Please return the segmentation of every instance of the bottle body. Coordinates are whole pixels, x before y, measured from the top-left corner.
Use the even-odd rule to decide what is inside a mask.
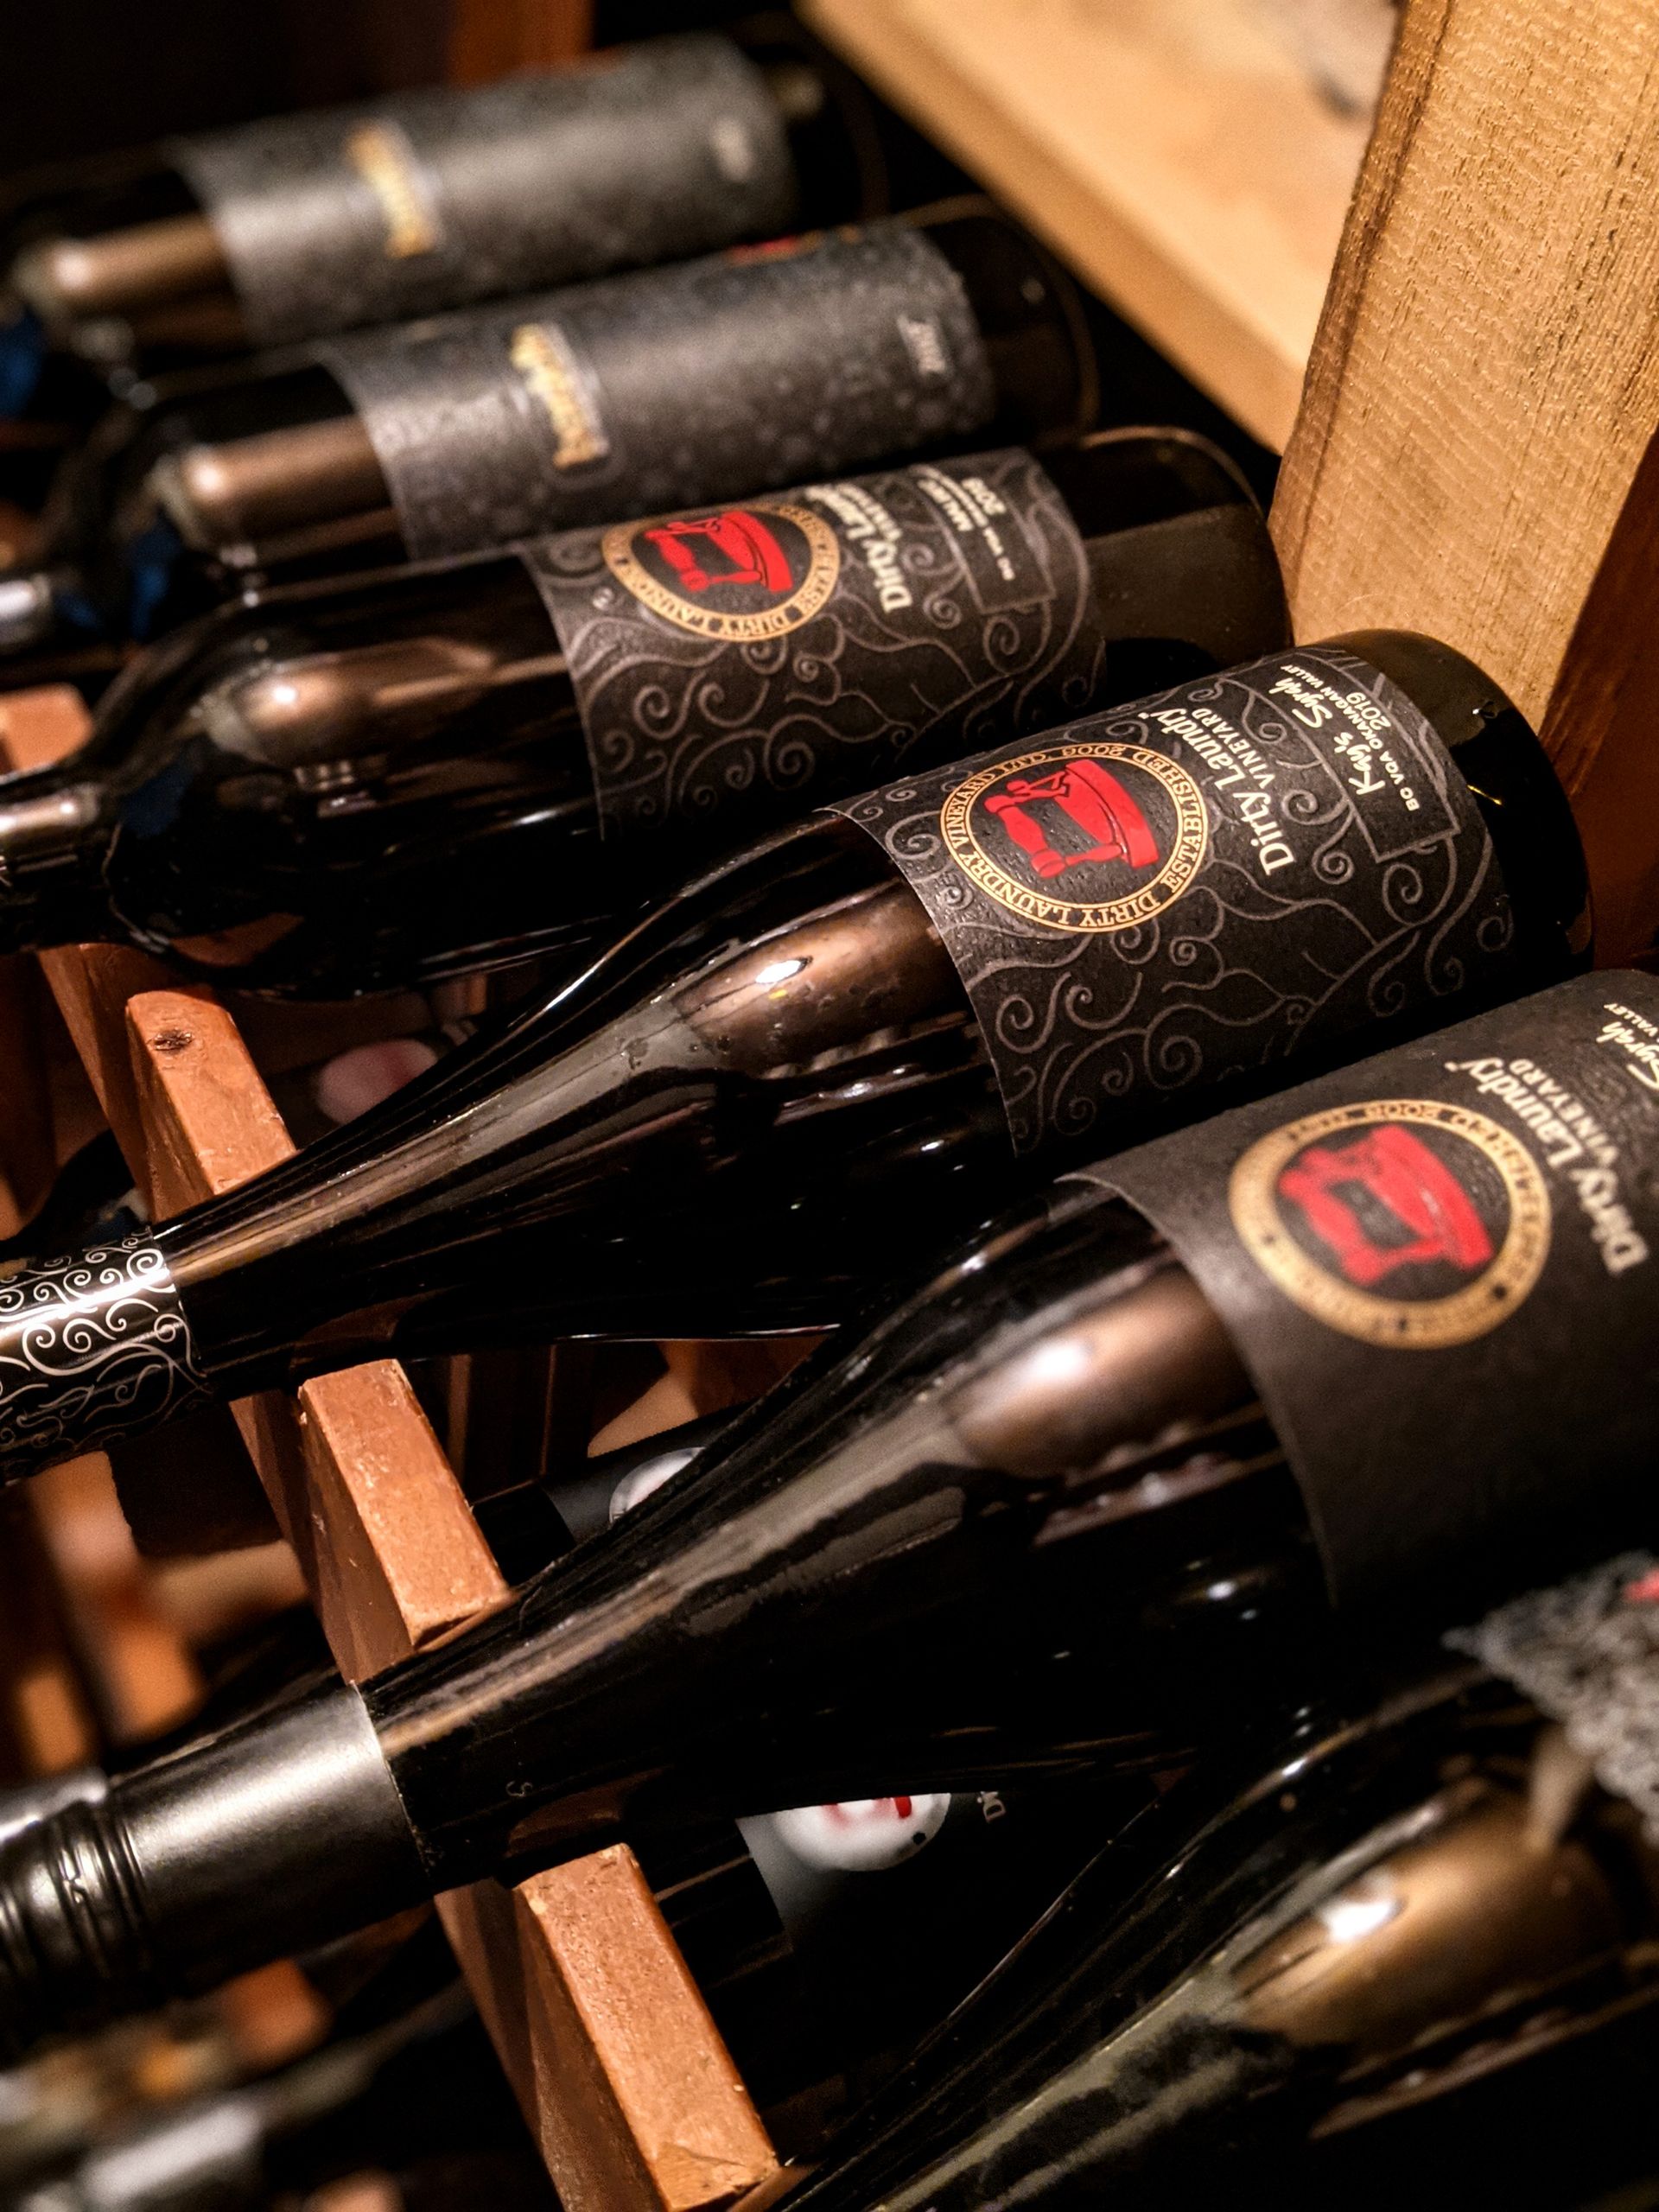
[[[1603,2068],[1649,2063],[1657,2025],[1643,1959],[1654,1907],[1653,1856],[1628,1808],[1604,1796],[1536,1711],[1487,1677],[1424,1681],[1366,1710],[1325,1709],[1207,1819],[1170,1802],[1127,1854],[1153,1877],[1128,1899],[1111,1850],[847,2136],[817,2175],[767,2195],[792,2205],[969,2208],[1012,2194],[1042,2207],[1170,2202],[1170,2192],[1272,2190],[1287,2202],[1395,2202],[1403,2185],[1438,2203],[1462,2202],[1471,2125],[1487,2171],[1538,2184],[1537,2158],[1555,2168],[1561,2103]]]
[[[1302,1234],[1324,1244],[1332,1281],[1355,1243],[1330,1193],[1421,1267],[1423,1212],[1459,1218],[1453,1184],[1398,1142],[1377,1150],[1363,1104],[1381,1093],[1405,1128],[1463,1141],[1467,1083],[1540,1065],[1513,1049],[1524,1041],[1594,1100],[1606,1081],[1637,1101],[1623,1137],[1639,1177],[1659,1151],[1659,1118],[1625,1075],[1605,993],[1659,1033],[1659,991],[1625,977],[1580,979],[1078,1173],[982,1232],[918,1290],[819,1351],[683,1474],[518,1589],[501,1610],[353,1690],[340,1685],[118,1783],[98,1805],[69,1808],[0,1855],[4,2012],[21,2023],[71,2019],[163,1972],[185,1989],[416,1895],[495,1872],[509,1878],[622,1837],[642,1839],[774,1804],[1015,1784],[1040,1773],[1168,1774],[1296,1705],[1360,1627],[1377,1654],[1608,1548],[1645,1517],[1657,1396],[1630,1355],[1653,1331],[1652,1255],[1609,1266],[1560,1162],[1548,1195],[1553,1245],[1535,1300],[1509,1274],[1488,1325],[1447,1345],[1339,1330],[1287,1389],[1273,1346],[1297,1330],[1295,1301],[1260,1304],[1235,1256],[1221,1269],[1181,1225],[1182,1251],[1095,1176],[1138,1190],[1157,1157],[1231,1204],[1261,1128],[1342,1133],[1341,1175],[1292,1173]],[[1342,1494],[1382,1524],[1385,1573],[1355,1590],[1352,1530],[1331,1508]],[[1652,1605],[1646,1557],[1587,1579],[1626,1610]],[[326,1802],[352,1847],[318,1863],[308,1830]],[[1308,1427],[1309,1398],[1341,1397],[1335,1442]],[[1272,1789],[1255,1802],[1274,1843],[1288,1811]],[[1230,1910],[1224,1885],[1198,1884],[1182,1904]],[[1563,1312],[1574,1324],[1572,1356],[1546,1357]],[[232,1834],[259,1858],[260,1882],[241,1881]],[[1478,1291],[1498,1254],[1467,1258]],[[1631,1646],[1615,1634],[1605,1656],[1628,1669]],[[1535,1162],[1552,1141],[1529,1112]],[[1417,1505],[1427,1476],[1440,1512]],[[1267,1282],[1285,1255],[1263,1247]],[[1378,1997],[1362,1970],[1354,2002]]]
[[[996,1783],[1106,1755],[1118,1770],[1167,1767],[1186,1747],[1196,1708],[1217,1720],[1216,1681],[1242,1685],[1255,1656],[1281,1643],[1305,1654],[1320,1617],[1317,1578],[1290,1484],[1263,1471],[1249,1390],[1170,1267],[1146,1268],[1156,1239],[1127,1215],[1103,1249],[1103,1205],[1088,1193],[995,1241],[985,1266],[957,1268],[880,1330],[874,1359],[846,1357],[722,1451],[518,1592],[504,1611],[359,1690],[324,1690],[112,1785],[105,1797],[34,1828],[0,1860],[0,1936],[9,2033],[34,2033],[168,1987],[205,1986],[245,1964],[493,1869],[510,1878],[625,1833],[639,1840],[772,1805]],[[1146,1433],[1168,1400],[1217,1406],[1204,1451],[1154,1453],[1161,1465],[1192,1460],[1197,1483],[1137,1484],[1125,1466],[1129,1515],[1103,1529],[1046,1469],[1091,1459],[1103,1436]],[[1056,1332],[1094,1361],[1122,1359],[1109,1311],[1128,1299],[1134,1338],[1151,1326],[1169,1342],[1157,1383],[1070,1399],[1089,1434],[1057,1429],[1042,1344]],[[1209,1597],[1240,1542],[1258,1565],[1254,1600]],[[301,1879],[289,1867],[302,1829],[326,1817],[337,1847]],[[1177,1631],[1156,1681],[1132,1656],[1156,1620]],[[48,1930],[40,1913],[67,1898],[76,1925]],[[137,1890],[108,1891],[117,1866],[140,1868]],[[67,1885],[48,1872],[67,1849],[79,1873]],[[1249,1456],[1229,1457],[1230,1419]],[[126,1926],[137,1894],[147,1924]]]
[[[61,486],[47,523],[50,563],[41,573],[59,631],[102,625],[144,640],[251,587],[484,550],[560,529],[744,494],[900,452],[954,446],[988,429],[1004,438],[1058,437],[1087,424],[1094,407],[1093,353],[1071,283],[1023,232],[973,200],[860,229],[820,232],[274,356],[270,371],[110,421]]]
[[[48,342],[101,373],[106,387],[249,347],[289,344],[363,324],[400,321],[474,300],[680,257],[805,220],[837,219],[882,204],[882,158],[866,103],[845,73],[795,27],[772,17],[717,35],[668,38],[597,56],[584,67],[477,87],[429,90],[185,138],[77,174],[28,181],[11,198],[4,251],[12,290]]]
[[[0,1303],[8,1438],[17,1469],[148,1426],[205,1394],[234,1396],[368,1358],[566,1334],[700,1336],[831,1325],[870,1274],[994,1206],[1014,1174],[1021,1065],[938,906],[925,906],[892,848],[842,812],[826,811],[717,866],[641,923],[542,1007],[476,1039],[375,1109],[272,1172],[111,1253],[16,1278]],[[1328,971],[1332,817],[1311,811],[1318,894],[1311,907],[1254,905],[1236,963],[1250,994],[1240,1009],[1171,935],[1163,1018],[1100,1060],[1090,1112],[1031,1127],[1033,1164],[1088,1144],[1096,1153],[1198,1111],[1224,1080],[1271,1091],[1285,1058],[1342,1054],[1381,1018],[1423,1029],[1443,1007],[1508,994],[1573,963],[1584,884],[1566,804],[1519,717],[1487,715],[1491,687],[1443,648],[1371,639],[1373,653],[1415,660],[1452,741],[1435,772],[1461,792],[1455,850],[1475,860],[1472,887],[1459,862],[1433,899],[1416,890],[1355,970]],[[1116,989],[1141,1003],[1146,952],[1128,962],[1106,931],[1089,939],[1096,1006]],[[93,1343],[100,1388],[88,1392],[64,1353]],[[1135,732],[1187,709],[1151,702],[1133,710]],[[1139,742],[1124,755],[1161,776],[1163,757]],[[1255,698],[1262,677],[1245,670],[1224,679]],[[1045,932],[1042,947],[1077,957],[1067,936]],[[1310,1019],[1309,977],[1326,992],[1319,1020]],[[1454,962],[1444,915],[1466,933]],[[1254,830],[1234,825],[1232,846],[1255,849]],[[1214,947],[1200,886],[1193,914]],[[1348,857],[1357,895],[1376,891]],[[1307,748],[1287,730],[1285,764]]]
[[[912,760],[947,759],[1000,727],[1029,728],[1267,647],[1283,637],[1283,597],[1261,518],[1215,450],[1180,433],[1108,434],[1052,461],[1052,483],[1033,461],[988,455],[1027,535],[1011,594],[976,544],[964,553],[931,493],[977,479],[977,460],[861,480],[804,495],[833,588],[760,667],[744,635],[702,652],[672,746],[652,753],[678,787],[664,807],[625,768],[607,809],[598,771],[646,743],[661,681],[675,673],[650,653],[696,645],[696,634],[635,601],[638,645],[615,653],[615,604],[590,617],[581,593],[616,589],[601,557],[610,532],[571,533],[541,548],[346,585],[272,594],[154,646],[107,696],[88,747],[48,772],[10,779],[0,842],[8,855],[14,944],[113,938],[168,954],[198,976],[262,989],[330,996],[477,969],[540,950],[575,961],[602,944],[608,926],[698,859]],[[902,617],[879,604],[880,582],[860,553],[869,512],[884,517],[905,570],[937,585]],[[654,537],[696,550],[694,520],[671,518],[630,539],[652,556]],[[795,499],[739,515],[749,525],[798,534]],[[826,698],[823,669],[857,646],[866,665]],[[638,734],[620,748],[607,734],[633,717]],[[764,582],[725,593],[767,605]],[[726,766],[739,743],[755,765]],[[698,613],[690,594],[669,615]]]

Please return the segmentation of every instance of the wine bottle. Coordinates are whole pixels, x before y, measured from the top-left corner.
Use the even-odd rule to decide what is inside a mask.
[[[1090,1770],[1078,1775],[969,1792],[905,1792],[746,1818],[739,1826],[788,1936],[788,1967],[727,2031],[744,2077],[761,2101],[774,2142],[821,2149],[836,2122],[899,2070],[920,2038],[950,2014],[1109,1841],[1146,1813],[1153,1786]]]
[[[6,351],[13,412],[29,405],[30,375],[56,348],[116,382],[224,353],[276,346],[694,254],[779,231],[794,219],[836,220],[881,204],[884,166],[872,112],[855,80],[788,19],[773,15],[721,35],[696,33],[607,51],[563,73],[521,74],[496,84],[404,92],[359,106],[287,116],[169,141],[158,149],[23,181],[11,192],[1,255],[16,302]]]
[[[1659,1862],[1628,1806],[1600,1791],[1557,1731],[1503,1683],[1467,1670],[1424,1678],[1373,1703],[1325,1698],[1212,1811],[1216,1784],[1177,1793],[1080,1878],[1056,1908],[807,2176],[797,2169],[745,2202],[830,2212],[880,2204],[893,2212],[956,2212],[1010,2201],[1055,2212],[1077,2205],[1265,2199],[1300,2207],[1334,2203],[1465,2205],[1473,2146],[1492,2201],[1578,2203],[1578,2196],[1535,2195],[1541,2152],[1560,2190],[1565,2171],[1581,2182],[1631,2152],[1659,2035],[1649,1955],[1659,1920]],[[1610,2122],[1591,2157],[1567,2115],[1587,2088]],[[1637,2094],[1629,2128],[1616,2127],[1613,2082]],[[1511,2201],[1503,2177],[1526,2179],[1529,2191]]]
[[[1096,402],[1093,352],[1074,285],[1032,239],[982,200],[969,198],[865,227],[823,232],[314,346],[280,372],[207,388],[188,402],[149,410],[129,444],[107,429],[55,499],[37,589],[37,645],[89,626],[147,639],[251,586],[496,547],[553,531],[747,494],[896,453],[950,446],[990,430],[1003,439],[1058,438],[1088,426]]]
[[[1157,1774],[1298,1699],[1357,1636],[1380,1646],[1456,1618],[1647,1526],[1659,1382],[1647,1353],[1659,1315],[1659,1110],[1649,1077],[1659,1051],[1659,982],[1618,973],[1583,977],[1115,1157],[997,1224],[925,1287],[799,1370],[729,1443],[526,1586],[499,1612],[356,1688],[341,1684],[118,1783],[99,1806],[69,1808],[0,1850],[0,2025],[18,2040],[226,1974],[493,1869],[509,1877],[606,1841],[778,1803],[1005,1784],[1090,1759]]]
[[[0,939],[9,949],[103,938],[165,952],[194,975],[270,991],[330,996],[546,956],[573,965],[603,946],[617,920],[708,855],[874,781],[1264,651],[1286,637],[1283,595],[1265,524],[1230,464],[1200,439],[1165,431],[1109,433],[1041,463],[1018,448],[807,486],[782,499],[560,536],[469,564],[265,598],[152,648],[105,698],[89,745],[49,770],[0,782]]]
[[[1284,653],[828,810],[709,870],[541,1007],[474,1038],[385,1102],[273,1170],[129,1242],[18,1274],[0,1287],[0,1465],[12,1475],[152,1426],[209,1394],[231,1398],[371,1358],[577,1334],[705,1337],[833,1325],[861,1284],[996,1201],[1015,1173],[1200,1112],[1221,1082],[1271,1084],[1294,1054],[1350,1052],[1376,1029],[1513,992],[1573,964],[1585,915],[1582,866],[1567,804],[1525,723],[1471,663],[1427,639],[1381,632]]]
[[[16,2212],[184,2212],[191,2206],[211,2205],[218,2212],[262,2212],[275,2202],[292,2202],[349,2174],[396,2169],[422,2158],[505,2148],[523,2141],[523,2124],[483,2028],[460,1984],[454,1984],[400,2017],[328,2044],[276,2072],[124,2122],[78,2158],[7,2194]]]

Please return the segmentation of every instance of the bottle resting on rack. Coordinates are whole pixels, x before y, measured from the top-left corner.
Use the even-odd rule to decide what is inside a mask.
[[[296,2062],[229,2088],[164,2104],[112,2130],[77,2160],[7,2192],[13,2212],[188,2212],[198,2206],[220,2212],[268,2212],[272,2204],[303,2202],[332,2183],[367,2171],[397,2175],[429,2159],[470,2173],[467,2161],[501,2158],[534,2162],[534,2152],[494,2051],[461,1984],[455,1982],[396,2018],[332,2040]],[[538,2164],[539,2193],[487,2196],[492,2206],[550,2212],[556,2202]]]
[[[0,245],[13,311],[0,334],[0,383],[14,415],[31,406],[38,376],[56,353],[85,367],[81,408],[124,379],[254,347],[267,347],[699,253],[803,222],[842,219],[884,204],[883,159],[873,111],[855,81],[788,18],[775,14],[716,33],[671,37],[601,53],[577,67],[477,86],[428,89],[171,140],[155,149],[24,181],[11,192]]]
[[[1042,464],[1017,448],[810,486],[781,499],[556,537],[477,563],[270,596],[153,647],[105,699],[89,744],[53,767],[0,782],[0,942],[12,949],[101,938],[162,952],[195,975],[270,991],[334,996],[548,955],[575,963],[697,861],[836,797],[1264,651],[1286,637],[1283,596],[1266,526],[1234,471],[1211,447],[1180,431],[1105,433]]]
[[[717,1954],[699,1945],[694,1969],[775,2144],[820,2145],[830,2127],[899,2066],[920,2035],[943,2020],[1018,1941],[1073,1876],[1147,1803],[1153,1784],[1088,1770],[1009,1787],[958,1792],[904,1792],[753,1815],[739,1822],[743,1844],[774,1906],[788,1948],[783,1960],[760,1960],[739,1974],[721,1974]],[[620,1519],[766,1411],[733,1408],[588,1459],[579,1478],[499,1493],[486,1501],[480,1522],[499,1558],[503,1511],[535,1496],[558,1534],[543,1555],[548,1559]]]
[[[1040,442],[1085,429],[1096,411],[1093,351],[1074,285],[1030,238],[982,200],[968,198],[868,226],[816,233],[314,346],[273,374],[222,384],[177,405],[148,410],[126,445],[109,425],[65,474],[45,521],[46,550],[37,573],[6,579],[16,651],[93,631],[146,639],[253,585],[499,547],[548,531],[747,494],[898,453],[943,448],[984,434]]]
[[[1642,1080],[1659,1036],[1659,982],[1617,973],[1582,977],[1115,1157],[998,1223],[918,1293],[803,1368],[728,1443],[452,1639],[356,1688],[342,1684],[119,1782],[99,1805],[69,1808],[0,1851],[0,2016],[18,2041],[226,1975],[493,1870],[507,1878],[609,1841],[771,1805],[977,1786],[1088,1760],[1159,1773],[1300,1698],[1333,1666],[1338,1637],[1421,1633],[1614,1544],[1648,1516],[1659,1379],[1643,1355],[1659,1319],[1659,1105]]]
[[[1389,1022],[1417,1026],[1564,972],[1586,942],[1583,866],[1567,804],[1527,724],[1471,663],[1425,639],[1382,632],[1280,654],[826,810],[717,865],[632,929],[543,1006],[477,1036],[385,1102],[270,1172],[119,1245],[19,1274],[0,1287],[0,1467],[15,1475],[154,1426],[209,1394],[232,1399],[368,1359],[563,1335],[706,1336],[832,1325],[860,1287],[996,1204],[1017,1167],[1101,1150],[1203,1110],[1224,1083],[1274,1084],[1298,1055],[1352,1052]]]
[[[1010,2201],[1056,2212],[1109,2201],[1132,2207],[1262,2198],[1294,2206],[1466,2205],[1475,2145],[1487,2201],[1577,2206],[1619,2177],[1644,2123],[1659,2023],[1650,1958],[1659,1916],[1659,1863],[1630,1806],[1600,1789],[1556,1728],[1504,1684],[1465,1669],[1420,1681],[1372,1704],[1324,1700],[1217,1809],[1214,1785],[1178,1792],[1085,1873],[1026,1942],[826,2152],[817,2174],[785,2174],[744,2202],[809,2212],[966,2212]],[[1567,2120],[1587,2096],[1599,2125],[1586,2132]]]

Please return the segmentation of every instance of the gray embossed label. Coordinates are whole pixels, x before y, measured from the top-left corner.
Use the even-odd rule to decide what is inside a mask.
[[[718,817],[722,838],[775,823],[791,804],[855,790],[908,761],[957,758],[995,731],[1042,729],[1101,695],[1107,656],[1082,540],[1054,485],[1028,453],[1007,450],[798,489],[779,497],[553,538],[524,552],[553,615],[581,702],[607,836]]]
[[[524,74],[480,87],[404,92],[359,107],[283,117],[172,143],[168,151],[213,221],[254,342],[276,344],[696,253],[785,226],[794,208],[794,169],[783,121],[760,73],[728,40],[700,33],[623,49],[556,74]]]
[[[423,558],[509,543],[544,532],[739,495],[970,433],[988,420],[996,397],[982,339],[959,276],[924,233],[897,224],[816,236],[618,278],[397,330],[366,334],[317,349],[359,410],[391,490],[410,552]]]
[[[884,845],[926,906],[965,982],[996,1071],[1017,1151],[1078,1142],[1125,1108],[1251,1071],[1413,1007],[1425,1011],[1501,965],[1512,933],[1508,897],[1475,803],[1430,724],[1389,679],[1351,653],[1325,647],[1286,652],[1055,731],[1036,744],[1007,745],[956,769],[892,785],[839,808]]]
[[[1226,1323],[1255,1382],[1307,1499],[1335,1597],[1398,1614],[1473,1607],[1607,1552],[1650,1527],[1659,1387],[1659,982],[1633,973],[1587,976],[1106,1160],[1085,1178],[1124,1196],[1161,1229]]]
[[[1601,1785],[1637,1808],[1650,1840],[1659,1844],[1659,1560],[1649,1551],[1622,1554],[1565,1584],[1532,1591],[1502,1605],[1476,1625],[1452,1632],[1445,1641],[1515,1685],[1562,1727],[1571,1745],[1589,1761]]]

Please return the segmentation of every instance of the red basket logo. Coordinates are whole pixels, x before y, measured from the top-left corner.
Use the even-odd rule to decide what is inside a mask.
[[[1474,1204],[1450,1167],[1413,1131],[1387,1124],[1339,1148],[1316,1144],[1280,1177],[1280,1194],[1300,1206],[1310,1227],[1332,1253],[1344,1277],[1368,1288],[1404,1267],[1440,1260],[1466,1274],[1490,1264],[1497,1248]],[[1406,1230],[1406,1241],[1384,1244],[1376,1241],[1344,1192],[1344,1186],[1361,1189]]]
[[[1039,876],[1048,881],[1071,868],[1093,862],[1122,861],[1137,869],[1155,866],[1162,856],[1143,812],[1120,780],[1095,760],[1084,758],[1043,779],[1011,778],[1001,792],[985,798],[984,808],[1011,841],[1029,857]],[[1030,810],[1037,803],[1056,805],[1091,841],[1084,850],[1065,854],[1052,847],[1039,817]]]

